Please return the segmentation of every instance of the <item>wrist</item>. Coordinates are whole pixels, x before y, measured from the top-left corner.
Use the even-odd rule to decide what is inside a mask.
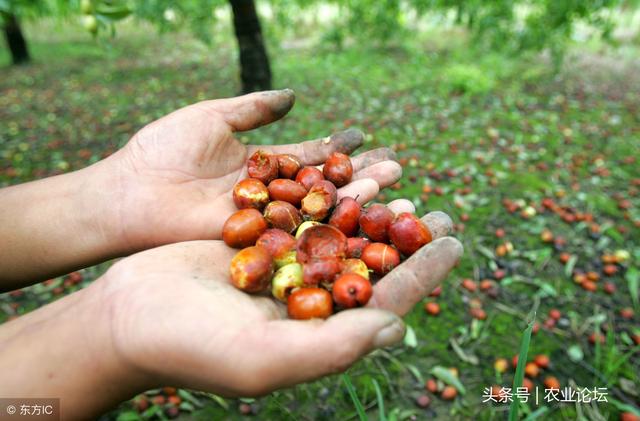
[[[127,363],[113,343],[109,304],[102,301],[100,291],[92,286],[75,293],[4,325],[0,330],[0,369],[3,373],[3,380],[0,384],[0,396],[22,398],[44,397],[60,399],[61,411],[65,419],[86,419],[93,418],[148,387],[146,376]]]

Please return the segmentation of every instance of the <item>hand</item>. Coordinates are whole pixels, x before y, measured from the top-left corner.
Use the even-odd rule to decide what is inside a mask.
[[[259,148],[275,153],[291,153],[300,157],[305,165],[320,165],[333,150],[349,153],[362,144],[363,134],[356,130],[348,130],[334,135],[328,138],[281,146],[245,146],[233,137],[234,132],[250,130],[272,122],[284,116],[293,106],[294,96],[291,90],[256,93],[235,98],[200,102],[172,113],[148,125],[138,132],[124,148],[105,160],[102,170],[108,176],[115,191],[109,198],[111,228],[125,243],[123,248],[130,252],[179,241],[203,239],[220,239],[223,223],[236,209],[232,200],[232,189],[239,180],[246,177],[246,163],[249,156]],[[396,182],[401,177],[401,167],[394,160],[394,153],[389,148],[380,148],[354,157],[354,182],[340,189],[339,195],[357,197],[362,204],[373,199],[380,189]]]
[[[230,283],[228,275],[229,262],[237,251],[229,248],[219,241],[198,241],[173,244],[134,255],[116,264],[93,288],[101,292],[98,301],[107,303],[114,346],[138,373],[146,373],[149,387],[172,385],[210,391],[225,396],[254,396],[344,370],[361,357],[375,348],[387,346],[402,339],[405,330],[400,318],[442,281],[461,256],[462,247],[458,241],[450,237],[442,238],[451,228],[451,219],[441,212],[434,212],[423,217],[435,239],[378,282],[368,308],[340,312],[326,320],[298,321],[286,320],[286,305],[268,296],[249,295],[234,288]],[[404,199],[388,204],[396,212],[413,210],[412,204]]]

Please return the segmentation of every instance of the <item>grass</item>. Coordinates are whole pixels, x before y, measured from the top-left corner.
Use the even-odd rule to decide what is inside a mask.
[[[539,57],[514,58],[476,49],[464,36],[450,32],[425,34],[391,47],[348,46],[338,51],[326,46],[297,48],[270,47],[276,87],[291,87],[297,92],[297,107],[281,122],[241,136],[245,142],[282,143],[319,137],[354,125],[367,133],[365,148],[394,147],[404,168],[404,180],[381,194],[379,201],[407,197],[415,203],[419,213],[443,209],[457,222],[454,234],[465,244],[465,256],[444,284],[441,296],[426,298],[440,303],[440,316],[428,316],[419,305],[405,319],[415,333],[415,344],[375,352],[349,370],[350,388],[339,375],[243,402],[183,390],[182,416],[189,419],[242,419],[237,407],[248,403],[259,419],[357,419],[354,394],[368,417],[398,420],[427,418],[493,420],[507,417],[508,405],[482,403],[482,391],[493,384],[506,386],[514,383],[514,372],[495,373],[494,359],[518,354],[529,309],[538,301],[538,332],[531,335],[528,355],[548,354],[552,366],[533,382],[541,389],[543,376],[556,375],[563,386],[609,387],[610,402],[587,406],[542,402],[521,408],[528,419],[616,418],[621,411],[637,410],[640,356],[632,338],[638,331],[637,295],[640,227],[639,170],[638,152],[640,128],[638,66],[632,62],[611,69],[607,63],[618,60],[614,50],[595,56],[593,50],[573,49],[569,66],[556,76]],[[46,27],[27,31],[37,61],[31,66],[10,69],[5,49],[0,54],[0,185],[12,184],[83,167],[122,146],[137,129],[176,108],[202,99],[234,95],[239,90],[233,42],[222,27],[216,44],[209,49],[184,34],[159,35],[127,26],[116,40],[97,43],[70,28],[47,38]],[[25,313],[89,283],[107,268],[108,263],[82,271],[83,282],[73,286],[65,276],[0,298],[0,322]],[[443,383],[459,383],[464,391],[452,402],[434,396],[428,409],[417,408],[414,399],[425,392],[423,382],[433,376]],[[162,417],[162,408],[154,406],[139,415],[130,401],[104,417],[121,421]],[[617,274],[604,275],[603,255],[625,250],[632,257],[617,264]],[[589,292],[573,281],[576,271],[597,273],[596,292]],[[489,291],[470,291],[460,286],[463,278],[494,281]],[[591,332],[607,328],[605,344],[593,346],[588,339]],[[550,309],[559,309],[563,315],[554,327],[544,327]],[[545,197],[566,208],[561,214],[541,207]],[[566,243],[556,245],[540,240],[545,228]],[[594,220],[565,222],[563,214],[590,214]],[[482,307],[488,318],[479,321],[469,314],[472,307]],[[619,311],[627,306],[636,310],[632,320],[621,318]],[[605,281],[617,286],[614,295],[603,292]],[[573,256],[566,264],[559,260],[561,251]],[[630,200],[630,209],[621,209],[621,199]],[[459,377],[452,377],[449,367],[457,367]],[[531,206],[536,215],[521,212]]]

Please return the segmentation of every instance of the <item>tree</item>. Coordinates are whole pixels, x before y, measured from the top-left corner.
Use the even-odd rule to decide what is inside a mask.
[[[27,44],[22,32],[18,19],[15,14],[2,11],[2,15],[3,29],[6,42],[11,54],[13,64],[15,65],[25,63],[30,61],[30,56],[28,51]]]

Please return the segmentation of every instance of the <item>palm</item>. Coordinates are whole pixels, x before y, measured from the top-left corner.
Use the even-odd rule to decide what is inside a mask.
[[[234,138],[233,131],[250,129],[269,122],[281,116],[265,109],[281,107],[278,103],[268,105],[273,96],[263,98],[255,94],[230,100],[203,102],[177,111],[147,126],[135,135],[128,144],[110,160],[116,165],[119,185],[117,223],[133,250],[138,250],[179,241],[203,239],[220,239],[223,224],[236,209],[232,200],[232,190],[237,181],[246,177],[246,159],[258,146],[245,146]],[[339,191],[340,196],[350,195],[363,202],[371,200],[380,188],[392,184],[400,177],[401,169],[393,160],[393,154],[387,147],[362,154],[354,159],[355,174],[353,182]],[[331,152],[337,150],[349,153],[361,144],[363,136],[359,131],[351,130],[334,135],[330,138],[290,145],[263,147],[275,153],[293,153],[301,157],[305,165],[321,164]]]
[[[228,265],[235,252],[220,241],[194,241],[165,246],[134,255],[114,266],[106,276],[104,301],[114,303],[114,338],[117,348],[126,349],[127,359],[166,384],[209,390],[227,396],[255,395],[344,369],[371,346],[371,331],[377,329],[381,318],[379,311],[364,309],[339,313],[326,321],[299,322],[286,319],[286,306],[266,295],[249,295],[234,288],[228,279]],[[412,257],[376,284],[370,306],[388,310],[400,315],[405,314],[445,276],[459,257],[461,250],[459,243],[451,238],[439,238]],[[424,217],[435,238],[443,237],[450,228],[450,221],[446,215],[436,212]],[[325,359],[311,363],[306,358],[324,355]],[[407,204],[397,203],[391,206],[399,208]],[[425,274],[424,267],[432,268]],[[346,349],[337,354],[339,347]],[[335,359],[325,357],[334,354]]]

